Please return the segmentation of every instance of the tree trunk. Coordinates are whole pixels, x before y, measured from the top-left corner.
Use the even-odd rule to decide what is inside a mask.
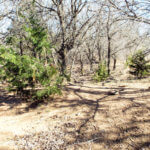
[[[114,58],[113,69],[114,71],[116,68],[116,62],[117,62],[116,58]]]
[[[82,56],[80,54],[80,67],[81,65],[80,72],[82,76],[83,74],[83,65]]]
[[[37,45],[33,45],[32,52],[33,57],[36,58],[37,58],[37,55],[35,50],[36,46]]]
[[[73,70],[72,72],[73,68],[76,58],[76,56],[78,52],[77,50],[74,54],[71,66],[70,71],[70,77],[71,79],[72,74]]]
[[[111,47],[111,39],[108,35],[108,55],[107,59],[108,59],[107,63],[108,75],[110,75],[110,61]]]
[[[98,52],[99,60],[99,64],[101,61],[101,46],[99,47],[98,45]]]
[[[66,68],[66,62],[65,49],[63,45],[59,51],[58,50],[59,57],[60,61],[59,59],[60,66],[60,70],[62,75],[65,76],[67,75],[65,74]]]
[[[22,42],[21,40],[19,44],[20,50],[20,55],[22,56],[23,55],[23,51]]]
[[[93,63],[94,62],[90,61],[90,71],[93,71]]]

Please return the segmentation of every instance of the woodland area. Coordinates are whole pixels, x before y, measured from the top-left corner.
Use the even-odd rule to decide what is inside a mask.
[[[150,0],[0,0],[0,150],[11,149],[34,150],[150,150],[150,45]]]

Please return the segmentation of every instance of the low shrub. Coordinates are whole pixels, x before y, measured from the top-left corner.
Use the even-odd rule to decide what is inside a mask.
[[[9,90],[13,90],[17,91],[18,94],[23,95],[25,90],[28,89],[30,90],[30,94],[31,98],[36,99],[41,99],[46,98],[50,95],[57,93],[60,93],[61,84],[63,79],[62,78],[56,68],[51,65],[45,65],[44,62],[40,61],[40,60],[30,56],[17,54],[13,49],[7,49],[3,47],[4,48],[0,48],[0,61],[1,67],[0,72],[1,80],[6,81],[9,85]]]
[[[133,55],[128,57],[127,62],[127,66],[128,66],[130,70],[129,72],[130,74],[135,76],[135,77],[139,78],[139,79],[147,76],[148,74],[149,76],[150,70],[150,63],[149,65],[148,61],[146,61],[145,57],[146,57],[143,52],[143,51],[140,50],[138,51],[134,54]]]
[[[105,62],[101,62],[103,63],[100,63],[98,69],[97,68],[96,72],[94,76],[94,80],[99,81],[97,82],[103,81],[107,79],[109,75],[108,74],[107,67]]]

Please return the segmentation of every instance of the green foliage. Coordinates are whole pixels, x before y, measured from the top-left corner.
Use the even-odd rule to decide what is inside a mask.
[[[15,90],[19,93],[22,94],[27,88],[30,89],[32,98],[43,99],[41,98],[46,98],[50,95],[57,93],[60,93],[60,87],[62,82],[62,78],[59,75],[57,68],[55,68],[49,65],[45,66],[45,64],[41,62],[37,59],[36,58],[25,55],[21,56],[16,53],[13,49],[0,48],[0,59],[1,69],[0,71],[1,79],[7,81],[9,84],[9,89],[11,89]]]
[[[40,23],[40,19],[36,15],[36,10],[33,4],[32,8],[34,9],[29,9],[29,11],[19,11],[19,16],[21,21],[23,22],[21,27],[19,27],[19,34],[18,34],[16,26],[14,26],[15,29],[12,28],[11,34],[7,37],[6,42],[6,46],[0,46],[0,65],[1,69],[0,72],[0,76],[1,80],[6,81],[9,85],[9,90],[14,90],[18,93],[22,95],[27,94],[31,99],[35,100],[39,100],[47,98],[51,95],[58,93],[59,95],[61,92],[61,86],[63,81],[63,77],[61,77],[57,68],[51,64],[51,43],[48,39],[47,29]]]
[[[6,39],[6,44],[9,45],[17,51],[20,52],[20,49],[22,49],[23,53],[39,59],[44,60],[48,62],[51,58],[50,59],[51,50],[52,46],[47,33],[46,24],[45,26],[42,22],[41,24],[41,19],[38,17],[35,9],[33,5],[28,11],[22,11],[20,8],[19,13],[19,19],[21,23],[21,26],[18,22],[19,26],[20,27],[15,27],[18,25],[14,25],[14,29],[13,26],[10,30],[10,33],[8,37]]]
[[[94,76],[94,79],[99,82],[102,81],[106,80],[109,75],[108,74],[107,67],[105,62],[101,62],[103,63],[100,63],[98,68]]]
[[[30,14],[27,24],[24,27],[24,28],[27,34],[26,39],[28,41],[32,51],[32,55],[35,57],[37,57],[37,54],[41,59],[41,57],[44,52],[45,49],[48,53],[48,51],[50,48],[50,42],[48,40],[47,32],[45,28],[41,26],[39,22],[40,22],[39,19],[34,16],[34,14]]]
[[[127,67],[128,65],[130,69],[129,73],[137,77],[137,78],[141,78],[147,76],[150,72],[150,64],[148,64],[148,61],[146,61],[144,53],[140,50],[138,51],[134,54],[132,56],[128,57],[127,63]]]

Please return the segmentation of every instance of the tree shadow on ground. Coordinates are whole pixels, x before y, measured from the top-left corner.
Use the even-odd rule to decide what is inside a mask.
[[[79,106],[86,106],[88,111],[83,111],[84,115],[84,118],[78,118],[79,125],[71,133],[76,133],[76,138],[70,144],[77,145],[80,147],[84,147],[85,150],[85,145],[87,146],[89,142],[93,145],[94,144],[99,145],[99,148],[116,150],[120,149],[127,150],[125,149],[134,150],[140,150],[144,149],[146,150],[150,149],[150,118],[149,120],[150,114],[150,102],[148,101],[150,98],[150,90],[148,89],[144,90],[139,88],[125,88],[121,87],[117,89],[122,91],[117,95],[112,95],[108,94],[110,89],[110,88],[105,91],[96,91],[96,92],[91,89],[84,89],[76,88],[78,89],[68,88],[67,91],[73,91],[74,93],[80,99],[76,99],[65,101],[67,100],[62,100],[66,104],[57,105],[57,102],[54,107],[61,108],[65,107],[70,108],[75,108]],[[112,120],[107,123],[111,127],[103,128],[96,125],[99,123],[96,117],[95,119],[96,113],[99,117],[105,117],[104,123],[107,120]],[[123,102],[125,103],[123,107],[117,108],[118,114],[114,117],[113,111],[110,110],[111,104],[115,102],[119,105]],[[81,93],[87,93],[93,95],[103,95],[100,99],[93,100],[89,98],[84,98]],[[91,128],[91,123],[93,125]],[[119,121],[120,118],[122,121]],[[122,118],[119,117],[121,117],[122,114]]]
[[[101,87],[96,91],[91,88],[86,89],[83,87],[76,88],[70,87],[66,87],[66,91],[68,94],[63,98],[59,98],[53,101],[52,106],[57,109],[65,108],[70,109],[75,109],[78,114],[78,110],[83,116],[77,115],[74,119],[76,122],[76,124],[71,124],[69,129],[69,127],[64,125],[66,133],[74,137],[72,141],[68,142],[68,146],[73,145],[77,145],[82,147],[84,145],[84,150],[89,142],[92,145],[97,144],[99,149],[111,149],[116,150],[120,149],[125,150],[127,149],[132,150],[140,150],[144,149],[146,150],[150,149],[150,100],[150,89],[134,88],[118,87],[114,89],[120,91],[119,93],[111,94],[109,93],[113,88],[105,88],[105,92]],[[0,104],[0,108],[3,104],[7,104],[10,110],[11,109],[18,105],[22,103],[21,99],[14,96],[7,95],[5,91],[1,91]],[[33,102],[25,108],[27,112],[30,109],[35,109],[39,106],[39,102]],[[67,99],[70,92],[74,93],[75,98]],[[89,98],[82,96],[89,93],[90,97]],[[98,96],[99,98],[92,99],[93,96]],[[112,109],[115,105],[117,109]],[[72,128],[71,132],[68,130]],[[102,123],[105,126],[101,126]]]
[[[46,102],[43,100],[28,101],[28,97],[24,97],[22,98],[21,96],[13,94],[9,95],[11,94],[6,91],[7,90],[0,89],[0,108],[3,107],[5,107],[5,111],[12,110],[10,109],[16,108],[17,110],[17,114],[20,114],[28,112],[30,110],[35,109],[42,105],[47,105],[48,102]],[[26,105],[22,108],[19,107],[22,104],[24,103]],[[18,106],[18,109],[17,107]]]
[[[15,106],[19,105],[23,102],[23,98],[22,100],[19,96],[13,95],[11,95],[5,90],[0,89],[0,107],[5,105],[9,106],[9,109],[13,109]]]

